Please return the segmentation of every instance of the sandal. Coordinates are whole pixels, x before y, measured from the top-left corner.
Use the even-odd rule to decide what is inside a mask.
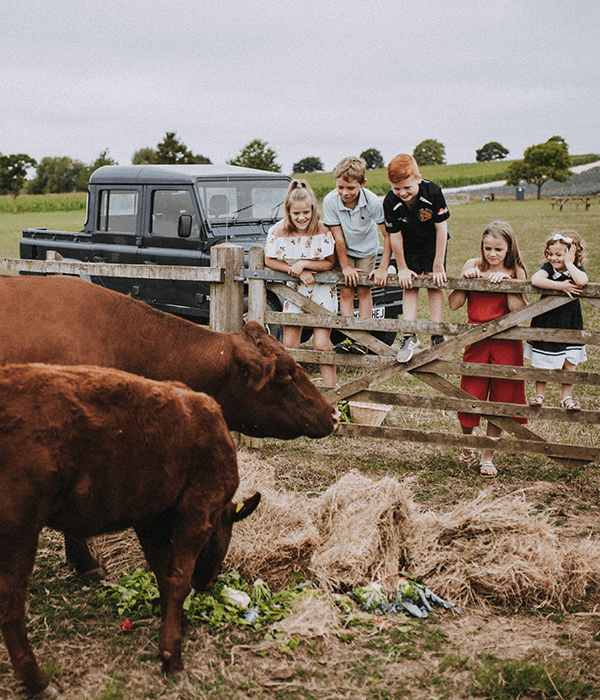
[[[529,406],[537,407],[541,407],[543,404],[544,400],[544,396],[540,394],[536,394],[529,402]]]
[[[572,396],[568,396],[563,398],[560,403],[561,407],[565,408],[569,411],[580,411],[581,407],[578,401],[574,400]]]
[[[468,448],[464,447],[462,451],[458,457],[458,461],[462,464],[466,465],[470,465],[477,461],[477,457],[475,453],[475,448]]]
[[[487,460],[480,463],[479,472],[481,477],[488,478],[493,478],[497,476],[498,472],[495,466],[491,460]]]

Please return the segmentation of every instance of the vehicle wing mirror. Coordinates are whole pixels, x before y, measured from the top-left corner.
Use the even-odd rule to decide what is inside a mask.
[[[185,214],[179,217],[178,226],[178,237],[187,238],[191,236],[192,226],[192,216]]]

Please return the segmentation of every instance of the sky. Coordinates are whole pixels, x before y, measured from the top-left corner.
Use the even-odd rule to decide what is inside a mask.
[[[447,163],[475,162],[475,150],[494,140],[509,150],[509,159],[522,157],[524,149],[558,134],[566,140],[571,154],[600,153],[600,91],[598,86],[600,7],[598,0],[567,3],[556,0],[434,0],[415,2],[400,0],[212,0],[177,0],[77,0],[4,0],[0,30],[0,154],[24,153],[34,158],[65,156],[90,164],[106,149],[115,162],[126,166],[139,148],[156,147],[170,130],[192,151],[220,164],[234,157],[253,139],[265,140],[276,153],[282,172],[290,173],[294,163],[308,156],[319,157],[328,172],[343,158],[376,147],[387,163],[396,153],[411,152],[424,139],[436,139],[444,145]]]

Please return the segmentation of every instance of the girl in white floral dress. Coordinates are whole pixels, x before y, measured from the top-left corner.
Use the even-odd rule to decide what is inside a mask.
[[[315,194],[306,180],[292,180],[286,196],[284,206],[284,219],[277,223],[269,230],[265,250],[265,260],[267,267],[290,274],[298,279],[297,289],[299,293],[317,303],[332,313],[337,315],[338,305],[336,288],[334,284],[315,283],[313,273],[332,270],[335,263],[335,242],[332,232],[320,221]],[[296,349],[300,346],[302,327],[283,325],[283,344],[285,348]],[[314,328],[314,348],[320,351],[331,351],[330,328]],[[324,386],[336,387],[336,374],[335,365],[320,365]],[[301,313],[300,309],[290,302],[284,301],[283,313]]]

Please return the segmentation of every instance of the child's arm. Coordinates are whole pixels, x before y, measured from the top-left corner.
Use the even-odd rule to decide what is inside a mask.
[[[565,257],[566,268],[570,274],[573,281],[578,287],[582,287],[588,283],[588,277],[585,271],[579,269],[575,264],[576,245],[571,244]]]
[[[403,289],[408,289],[412,288],[412,277],[418,277],[416,273],[408,268],[405,260],[403,244],[403,237],[401,231],[393,233],[390,233],[390,242],[398,268],[398,277],[400,285]]]
[[[335,254],[332,254],[324,259],[316,260],[307,259],[298,261],[290,267],[290,274],[300,279],[306,286],[315,282],[313,272],[324,272],[333,269],[335,262]]]
[[[346,246],[342,228],[340,225],[331,225],[330,228],[335,240],[336,252],[345,281],[346,286],[357,286],[359,281],[359,274],[358,270],[350,265],[348,259]]]
[[[450,310],[455,310],[463,306],[468,297],[468,290],[452,290],[448,297],[448,302]],[[472,278],[481,277],[481,274],[477,266],[478,258],[470,259],[465,263],[461,272],[461,276],[467,278]]]
[[[548,289],[562,291],[572,298],[580,295],[581,291],[579,285],[572,280],[556,281],[549,278],[548,273],[542,269],[536,272],[532,277],[531,282],[533,285],[542,289]],[[587,276],[584,272],[585,281],[581,286],[587,283]]]
[[[390,235],[387,231],[384,223],[378,225],[383,238],[383,251],[380,263],[377,269],[370,273],[369,278],[373,278],[376,287],[383,287],[387,284],[388,270],[391,258],[391,248]]]
[[[507,296],[507,305],[510,312],[514,311],[522,308],[528,304],[527,298],[524,294],[509,293]],[[527,278],[525,270],[522,268],[518,268],[517,273],[517,280],[526,280]]]
[[[444,265],[448,236],[447,221],[443,221],[441,222],[435,223],[436,237],[436,251],[433,266],[433,280],[436,285],[441,285],[448,280],[447,279]]]

